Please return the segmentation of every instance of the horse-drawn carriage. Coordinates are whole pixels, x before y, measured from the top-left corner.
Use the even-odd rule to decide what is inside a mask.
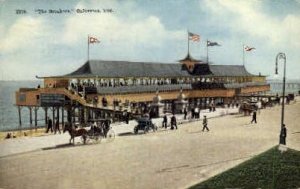
[[[97,143],[101,141],[102,138],[106,138],[107,141],[111,141],[114,140],[115,136],[115,134],[110,125],[111,121],[108,119],[98,119],[94,120],[90,120],[90,128],[83,128],[83,127],[78,129],[74,128],[71,124],[66,124],[64,128],[64,132],[68,131],[71,137],[70,140],[70,144],[73,139],[73,145],[75,137],[81,137],[82,142],[85,144],[88,142],[92,141],[93,143]]]
[[[96,120],[91,120],[90,124],[91,122],[90,128],[87,133],[87,138],[88,140],[92,140],[95,142],[100,142],[102,138],[105,138],[110,141],[114,140],[115,136],[115,134],[110,125],[111,124],[111,120],[109,119],[94,119]]]
[[[253,111],[257,111],[258,107],[256,103],[257,102],[251,102],[245,101],[243,102],[242,102],[239,108],[239,113],[244,113],[244,115],[250,115]]]
[[[141,117],[143,118],[139,118],[137,119],[138,125],[134,127],[134,133],[137,134],[138,134],[138,131],[141,130],[145,133],[149,132],[150,129],[152,129],[154,133],[157,129],[158,129],[156,125],[153,123],[152,123],[151,119],[150,119],[147,117]]]

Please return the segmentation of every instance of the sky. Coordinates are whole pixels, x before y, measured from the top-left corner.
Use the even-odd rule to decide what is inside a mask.
[[[119,0],[92,0],[88,1],[72,0],[65,1],[57,0],[0,0],[0,80],[34,80],[36,76],[50,76],[67,74],[84,64],[87,60],[87,39],[88,35],[95,37],[100,40],[100,43],[90,45],[90,59],[174,63],[183,58],[187,55],[187,31],[200,35],[200,42],[190,42],[190,53],[193,58],[206,60],[206,40],[217,42],[222,46],[209,47],[209,59],[213,64],[230,65],[243,65],[243,45],[255,47],[253,51],[245,52],[245,66],[250,73],[267,75],[270,79],[274,78],[276,55],[280,52],[286,53],[287,79],[300,79],[300,0],[172,0]],[[282,58],[279,62],[279,76],[282,77],[283,67]],[[58,10],[60,9],[70,11],[61,13],[50,13],[49,10]],[[76,10],[94,10],[99,12],[88,12],[80,13]],[[17,14],[17,10],[21,10],[22,14]],[[39,12],[40,9],[46,13]]]

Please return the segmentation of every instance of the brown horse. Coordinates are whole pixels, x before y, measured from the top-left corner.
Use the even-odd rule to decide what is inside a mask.
[[[67,130],[68,131],[71,137],[69,142],[70,144],[72,139],[73,141],[73,145],[74,143],[75,136],[76,137],[82,136],[83,138],[84,144],[86,143],[87,135],[87,131],[83,128],[78,129],[74,129],[70,124],[66,124],[63,131],[64,134]]]

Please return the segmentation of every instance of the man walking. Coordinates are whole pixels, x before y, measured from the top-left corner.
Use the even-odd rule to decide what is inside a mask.
[[[209,130],[207,126],[208,124],[206,116],[204,116],[203,123],[203,127],[202,131],[204,132],[205,128],[208,132]]]
[[[283,124],[281,129],[280,136],[280,144],[286,145],[286,139],[287,131],[285,125],[286,124]]]
[[[46,133],[50,132],[49,131],[50,129],[52,134],[53,130],[52,125],[52,121],[48,116],[47,120],[48,120],[47,124],[47,128]]]
[[[188,109],[184,108],[184,120],[186,120],[187,116],[187,110]]]
[[[177,127],[177,123],[175,115],[173,113],[173,116],[171,118],[171,128],[173,131],[174,127],[174,125],[177,130],[178,128]]]
[[[166,113],[163,118],[163,126],[166,130],[167,128],[167,118]]]
[[[252,117],[251,123],[255,122],[256,123],[257,123],[256,116],[256,111],[254,111]]]

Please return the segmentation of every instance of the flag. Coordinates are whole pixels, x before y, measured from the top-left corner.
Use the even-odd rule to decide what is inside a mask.
[[[250,51],[256,49],[254,47],[244,46],[244,50],[246,51]]]
[[[88,42],[90,44],[96,43],[100,43],[100,42],[97,38],[93,37],[89,37]]]
[[[216,42],[208,41],[207,42],[207,46],[222,46]]]
[[[195,42],[199,42],[200,40],[200,35],[189,32],[188,33],[189,40],[191,40]]]

